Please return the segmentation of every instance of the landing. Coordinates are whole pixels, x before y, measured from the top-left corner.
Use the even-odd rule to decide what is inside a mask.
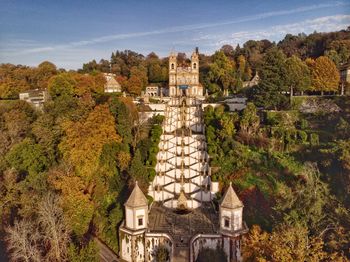
[[[191,237],[197,234],[213,234],[217,233],[219,228],[218,221],[218,214],[215,210],[211,202],[206,203],[202,203],[201,207],[188,212],[180,213],[175,211],[177,210],[164,207],[160,202],[154,202],[149,214],[149,223],[148,227],[150,232],[155,233],[168,233],[174,240],[176,246],[187,246]]]

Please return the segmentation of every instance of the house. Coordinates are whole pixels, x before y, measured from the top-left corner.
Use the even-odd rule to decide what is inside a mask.
[[[339,70],[340,74],[340,82],[341,92],[342,96],[344,94],[350,95],[350,63],[346,63],[346,64],[341,65]]]
[[[35,90],[30,90],[22,92],[19,95],[19,99],[27,102],[31,104],[35,107],[41,109],[42,109],[44,103],[49,99],[49,95],[47,90],[45,89],[33,89]]]
[[[110,93],[119,92],[123,91],[121,89],[121,85],[118,83],[116,79],[115,80],[116,75],[111,73],[104,73],[105,79],[106,79],[106,83],[104,87],[105,94],[106,93]]]

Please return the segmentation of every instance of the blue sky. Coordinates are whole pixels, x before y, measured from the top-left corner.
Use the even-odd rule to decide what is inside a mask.
[[[34,66],[45,60],[51,61],[59,67],[70,69],[76,69],[81,67],[83,63],[94,59],[98,61],[102,58],[109,59],[112,51],[129,49],[146,55],[152,51],[161,56],[166,56],[171,50],[190,53],[197,45],[201,52],[209,54],[220,48],[224,44],[238,45],[250,39],[268,39],[274,41],[280,41],[286,33],[296,34],[301,32],[310,33],[314,31],[325,32],[343,29],[350,25],[350,0],[336,1],[307,1],[303,0],[275,1],[266,0],[242,1],[203,1],[197,0],[193,1],[178,0],[174,1],[160,0],[95,1],[53,0],[0,0],[0,63],[24,64]]]

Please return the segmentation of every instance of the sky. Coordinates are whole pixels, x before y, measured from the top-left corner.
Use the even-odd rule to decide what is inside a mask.
[[[241,45],[248,40],[256,40],[267,39],[278,42],[288,33],[292,34],[335,31],[347,28],[350,24],[350,0],[333,1],[325,0],[282,0],[255,0],[251,1],[221,0],[214,1],[188,0],[177,0],[173,1],[163,0],[94,0],[0,0],[0,63],[9,63],[36,66],[43,61],[51,61],[60,68],[71,69],[81,68],[83,64],[92,60],[109,59],[113,51],[129,49],[146,55],[153,51],[162,57],[166,56],[172,51],[191,53],[197,45],[201,53],[212,54],[224,44]]]

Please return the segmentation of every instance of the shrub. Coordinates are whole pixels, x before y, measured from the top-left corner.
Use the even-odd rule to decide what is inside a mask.
[[[310,134],[310,144],[313,146],[319,145],[319,138],[318,134],[314,133]]]
[[[302,143],[302,144],[306,144],[308,136],[306,132],[302,130],[298,130],[298,136],[300,139]]]

